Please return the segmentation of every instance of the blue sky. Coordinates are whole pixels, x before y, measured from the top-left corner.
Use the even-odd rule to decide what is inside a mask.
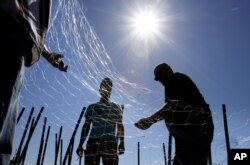
[[[114,81],[112,100],[125,105],[124,122],[126,133],[126,146],[127,152],[120,159],[120,164],[137,164],[137,141],[141,142],[141,164],[163,164],[162,143],[167,143],[168,137],[168,132],[163,122],[158,123],[145,131],[137,130],[132,124],[139,119],[151,114],[164,103],[163,87],[153,80],[153,69],[158,63],[165,62],[172,66],[174,71],[184,73],[191,77],[199,88],[212,110],[215,124],[215,134],[212,148],[214,164],[225,164],[226,156],[222,114],[222,104],[226,104],[228,113],[229,131],[232,148],[250,148],[249,100],[250,96],[249,59],[248,55],[250,51],[250,23],[249,19],[250,11],[250,2],[246,0],[208,1],[182,0],[168,1],[158,0],[154,1],[110,0],[101,1],[99,0],[69,1],[64,0],[59,3],[53,2],[52,18],[47,40],[47,44],[50,49],[65,54],[64,60],[69,66],[69,71],[65,74],[54,69],[42,59],[31,68],[26,68],[26,78],[20,101],[21,106],[28,107],[18,127],[14,146],[18,146],[28,114],[29,109],[34,105],[39,110],[41,106],[46,106],[42,117],[48,117],[48,123],[52,128],[49,147],[47,153],[53,156],[44,160],[48,162],[53,161],[54,147],[54,134],[59,131],[60,125],[64,126],[63,137],[66,146],[82,108],[90,103],[98,101],[98,86],[103,76],[110,76]],[[161,28],[158,36],[151,36],[146,41],[138,35],[134,35],[131,26],[131,20],[138,11],[146,8],[147,6],[157,11],[157,16],[161,21]],[[32,164],[36,159],[42,127],[43,118],[39,124],[30,145],[28,162]],[[76,139],[75,146],[78,145],[80,129],[79,127]],[[72,163],[77,164],[77,158],[74,153]]]

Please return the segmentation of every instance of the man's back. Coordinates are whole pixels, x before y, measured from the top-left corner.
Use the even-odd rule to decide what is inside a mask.
[[[175,100],[179,100],[184,102],[193,107],[202,107],[207,106],[207,105],[202,95],[199,90],[195,84],[187,75],[180,73],[177,72],[172,75],[165,84],[165,97],[168,99]]]
[[[167,111],[165,116],[168,116],[165,119],[166,124],[170,132],[175,138],[176,151],[175,162],[188,164],[187,161],[191,164],[205,164],[207,161],[213,137],[213,133],[214,127],[211,112],[208,105],[205,101],[202,95],[196,85],[189,77],[184,74],[180,73],[175,73],[170,77],[169,77],[165,84],[165,89],[166,101],[169,102],[169,107],[170,111]],[[200,158],[198,159],[196,158],[196,154]]]

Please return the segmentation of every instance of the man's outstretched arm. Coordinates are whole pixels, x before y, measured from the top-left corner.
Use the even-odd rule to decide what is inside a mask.
[[[169,104],[167,103],[165,104],[156,112],[149,117],[143,118],[139,120],[139,121],[135,123],[135,126],[140,129],[144,130],[148,129],[151,125],[159,121],[164,119],[164,115],[166,111],[170,109],[169,106]]]

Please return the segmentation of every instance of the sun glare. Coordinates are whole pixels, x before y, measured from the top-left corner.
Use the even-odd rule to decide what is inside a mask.
[[[133,19],[133,27],[135,34],[138,34],[143,37],[148,37],[153,36],[157,33],[159,33],[159,20],[156,15],[157,14],[152,11],[142,11],[144,12],[137,13]]]

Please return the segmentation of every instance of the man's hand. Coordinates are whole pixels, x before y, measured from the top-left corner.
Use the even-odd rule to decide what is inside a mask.
[[[118,147],[118,154],[120,155],[124,154],[125,150],[124,142],[121,142]]]
[[[144,118],[139,120],[138,122],[134,124],[137,128],[144,130],[148,129],[153,123],[154,123],[150,117],[146,118]]]
[[[80,157],[82,157],[84,152],[83,148],[79,146],[78,147],[76,151],[77,155]]]
[[[42,56],[53,66],[59,69],[60,71],[67,72],[68,66],[64,64],[64,63],[61,58],[65,57],[61,54],[56,53],[54,52],[50,52],[46,49],[44,49],[42,53]]]
[[[66,65],[65,67],[65,65],[61,58],[65,57],[63,55],[52,52],[51,53],[50,53],[52,57],[53,55],[53,60],[51,62],[52,65],[57,68],[61,71],[67,72],[68,66]]]

